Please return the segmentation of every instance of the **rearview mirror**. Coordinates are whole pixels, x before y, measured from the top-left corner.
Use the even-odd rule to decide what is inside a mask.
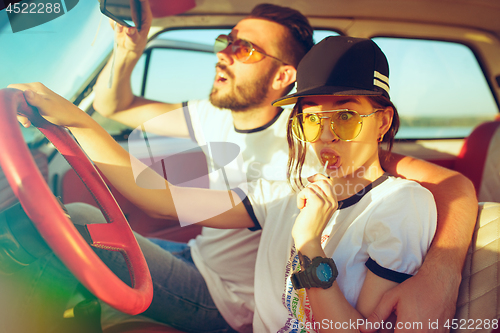
[[[141,28],[141,4],[139,0],[100,0],[100,9],[103,14],[109,17],[121,25],[127,27],[136,27],[139,31]]]

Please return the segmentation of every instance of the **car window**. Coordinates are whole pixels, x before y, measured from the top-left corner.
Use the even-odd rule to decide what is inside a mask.
[[[10,27],[6,11],[0,11],[0,64],[2,64],[2,71],[0,77],[0,89],[4,88],[13,83],[41,82],[57,93],[72,101],[91,78],[93,73],[110,52],[112,47],[113,33],[109,26],[108,20],[100,13],[98,1],[80,1],[74,8],[58,18],[38,26],[19,32],[13,33]],[[22,129],[26,140],[30,142],[35,141],[40,138],[39,132],[33,128]]]
[[[213,51],[213,42],[218,35],[228,33],[230,29],[182,29],[166,31],[160,34],[152,41],[148,45],[147,49],[134,69],[131,80],[132,90],[135,95],[142,96],[149,99],[171,103],[178,103],[190,100],[206,99],[210,92],[215,74],[215,66],[217,58]],[[121,132],[126,133],[129,129],[124,125],[105,119],[95,112],[94,118],[112,134],[117,135]],[[327,30],[316,30],[313,39],[317,42],[330,35],[338,35],[338,33]]]
[[[214,41],[218,35],[229,33],[228,29],[186,29],[182,30],[172,30],[164,32],[157,37],[158,40],[184,42],[185,44],[170,43],[171,47],[161,47],[162,44],[151,49],[151,54],[146,78],[144,82],[145,58],[145,54],[139,67],[137,65],[133,75],[133,89],[134,93],[151,99],[174,103],[190,100],[207,98],[211,89],[215,73],[216,56],[212,51]],[[331,31],[317,30],[314,36],[315,41],[319,41],[328,35],[337,34]],[[195,50],[183,49],[188,47],[196,48]],[[141,91],[142,83],[146,86]]]
[[[450,42],[393,38],[374,38],[373,40],[379,45],[388,58],[390,69],[391,98],[397,107],[400,117],[400,129],[396,137],[400,139],[461,138],[468,136],[474,127],[483,122],[493,120],[498,114],[498,108],[479,64],[472,51],[465,45]]]
[[[201,99],[205,98],[209,95],[213,80],[215,76],[215,64],[217,60],[215,54],[206,52],[160,48],[156,48],[151,51],[151,57],[149,63],[149,69],[145,84],[144,98],[174,103],[186,101],[192,99]],[[177,65],[180,59],[182,59],[181,63]]]

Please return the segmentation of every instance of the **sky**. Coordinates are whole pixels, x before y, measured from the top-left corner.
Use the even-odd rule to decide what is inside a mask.
[[[111,50],[112,31],[106,18],[101,21],[102,16],[99,10],[99,2],[91,0],[80,1],[75,8],[58,18],[39,26],[16,33],[12,33],[5,10],[0,12],[0,88],[5,88],[8,84],[40,81],[66,98],[71,98],[75,92],[75,88],[81,86],[83,80],[87,79],[89,68],[94,68]],[[108,24],[107,28],[102,26]]]

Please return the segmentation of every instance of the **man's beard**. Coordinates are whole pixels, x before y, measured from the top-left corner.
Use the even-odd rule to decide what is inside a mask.
[[[231,91],[221,96],[217,96],[218,89],[213,87],[209,97],[211,103],[216,107],[221,108],[228,109],[235,112],[241,112],[260,106],[267,97],[268,91],[275,74],[276,68],[279,67],[275,65],[263,76],[258,79],[254,82],[249,82],[242,86],[233,87]],[[224,65],[218,65],[220,68],[226,70],[227,75],[234,80],[234,74],[228,71]]]

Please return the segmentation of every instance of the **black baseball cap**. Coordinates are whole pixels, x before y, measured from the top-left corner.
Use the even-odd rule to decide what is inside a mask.
[[[377,44],[370,39],[341,36],[331,36],[324,39],[313,47],[304,57],[299,64],[297,70],[297,92],[283,97],[273,102],[273,106],[282,106],[296,103],[298,97],[334,95],[381,95],[389,98],[389,67],[386,57]]]

